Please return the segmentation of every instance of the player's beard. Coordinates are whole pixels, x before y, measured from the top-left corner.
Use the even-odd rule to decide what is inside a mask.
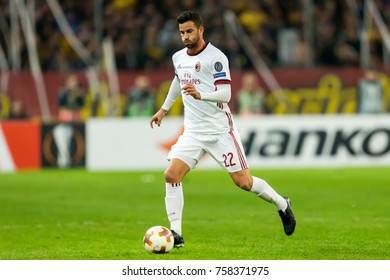
[[[192,50],[197,48],[199,44],[200,38],[198,35],[193,41],[192,41],[188,39],[189,40],[184,40],[183,43],[189,50]]]

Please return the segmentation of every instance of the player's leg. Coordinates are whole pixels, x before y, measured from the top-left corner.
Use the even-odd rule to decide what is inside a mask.
[[[285,199],[281,196],[264,180],[257,177],[251,176],[249,169],[246,169],[238,171],[229,173],[232,179],[237,186],[244,190],[249,191],[254,193],[261,198],[268,202],[272,203],[276,206],[277,210],[282,210],[284,211],[287,207],[287,203]]]
[[[248,169],[238,171],[229,173],[232,179],[237,186],[244,190],[250,191],[266,201],[274,204],[275,205],[282,220],[283,225],[284,229],[286,235],[290,235],[294,232],[296,223],[295,218],[292,211],[290,202],[288,198],[285,198],[280,195],[264,180],[260,178],[251,175]]]
[[[228,171],[235,184],[242,189],[255,193],[259,197],[275,205],[282,219],[286,235],[291,235],[295,228],[295,219],[291,209],[289,200],[278,194],[265,180],[252,176],[248,168],[247,162],[239,134],[235,131],[231,131],[228,133],[222,134],[216,145],[208,145],[208,151],[221,166]]]
[[[246,158],[239,135],[236,132],[232,131],[231,132],[217,136],[220,138],[214,143],[205,143],[207,150],[212,156],[222,167],[228,171],[232,179],[237,186],[245,190],[253,192],[263,199],[276,205],[277,209],[284,211],[287,207],[287,201],[281,196],[265,181],[259,178],[251,176],[250,171],[249,171]]]
[[[186,163],[182,160],[178,158],[172,158],[168,167],[165,171],[164,173],[165,181],[168,183],[181,183],[184,177],[190,170],[190,168],[187,163]]]
[[[170,228],[174,235],[175,243],[175,247],[184,247],[184,241],[182,237],[182,215],[184,204],[184,200],[182,184],[183,179],[185,175],[189,172],[190,168],[185,162],[181,160],[176,158],[172,158],[168,167],[164,173],[166,184],[166,191],[165,202],[168,219],[170,223]]]
[[[188,136],[182,135],[178,140],[178,141],[172,148],[169,154],[168,159],[170,163],[164,174],[166,185],[166,195],[165,200],[167,215],[170,223],[170,227],[175,239],[174,247],[184,247],[184,240],[182,236],[182,215],[184,204],[183,186],[182,182],[185,176],[196,164],[203,155],[204,153],[203,149],[196,140]]]

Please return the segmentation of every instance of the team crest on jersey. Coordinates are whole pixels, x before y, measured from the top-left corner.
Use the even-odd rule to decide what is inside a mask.
[[[217,61],[214,65],[214,69],[218,72],[221,72],[223,68],[223,67],[222,63],[218,61],[218,63]]]
[[[200,62],[197,62],[195,66],[195,69],[198,73],[200,71],[201,67],[201,66]]]

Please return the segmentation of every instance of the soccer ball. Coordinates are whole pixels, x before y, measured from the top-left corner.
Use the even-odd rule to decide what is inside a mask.
[[[174,238],[171,231],[167,228],[163,226],[153,226],[147,230],[144,236],[143,241],[145,250],[150,253],[160,254],[164,254],[169,252],[173,248],[174,242]]]

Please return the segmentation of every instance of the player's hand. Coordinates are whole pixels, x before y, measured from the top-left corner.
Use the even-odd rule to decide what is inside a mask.
[[[188,84],[184,85],[182,89],[184,94],[189,95],[190,95],[195,99],[200,100],[201,98],[201,96],[199,92],[198,92],[193,84],[187,83]]]
[[[151,128],[153,128],[153,124],[157,124],[159,127],[161,124],[162,120],[165,116],[167,113],[167,111],[161,108],[155,115],[151,118],[150,123]]]

